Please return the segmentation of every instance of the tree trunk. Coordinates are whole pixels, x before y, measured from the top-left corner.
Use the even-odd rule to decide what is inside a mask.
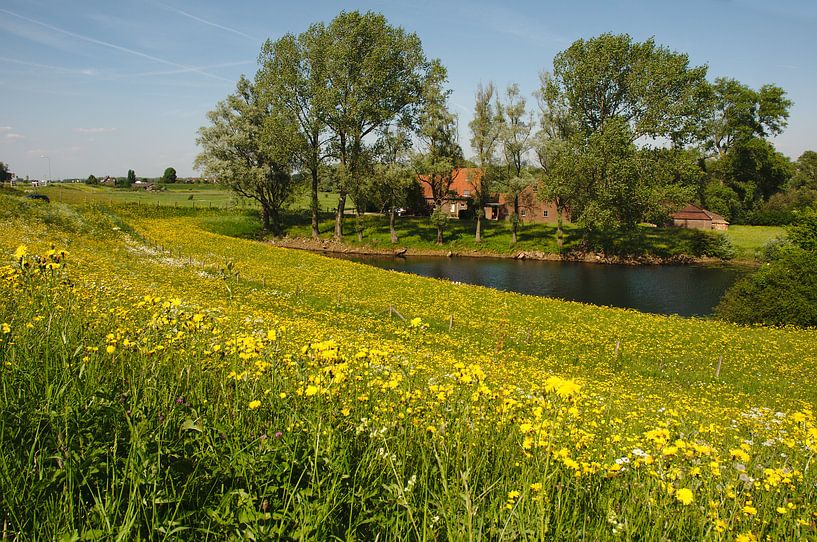
[[[563,208],[560,199],[557,197],[555,201],[556,205],[557,217],[557,238],[556,236],[558,250],[561,252],[563,247]]]
[[[512,218],[512,244],[516,244],[517,240],[517,234],[519,219],[519,198],[518,194],[514,195],[513,210],[514,214]]]
[[[346,198],[346,194],[343,190],[339,194],[339,198],[336,215],[334,235],[335,239],[341,240],[343,237],[343,220],[345,208]]]
[[[396,244],[398,241],[398,239],[395,228],[395,217],[396,215],[394,207],[392,207],[389,212],[389,219],[390,239],[392,244]]]
[[[312,215],[311,219],[312,223],[312,237],[316,240],[319,236],[319,211],[318,188],[318,171],[316,166],[311,173],[312,177],[311,188],[311,211]]]
[[[268,204],[262,201],[262,226],[265,231],[269,231],[271,228],[270,209]]]
[[[445,244],[444,243],[443,235],[443,231],[442,227],[438,225],[437,228],[437,233],[436,244],[441,245]]]
[[[278,237],[282,236],[283,232],[280,215],[277,208],[270,208],[269,214],[270,218],[270,222],[271,230],[274,236]]]
[[[363,216],[360,207],[356,205],[356,223],[355,223],[358,242],[363,242],[363,233],[364,229],[363,222]]]
[[[477,210],[476,219],[476,223],[475,242],[480,244],[481,240],[481,212]]]

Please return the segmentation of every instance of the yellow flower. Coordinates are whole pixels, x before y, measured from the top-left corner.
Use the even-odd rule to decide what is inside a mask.
[[[756,537],[753,533],[749,532],[748,533],[744,533],[738,536],[735,540],[735,542],[757,542],[757,538]]]
[[[26,245],[19,245],[14,254],[15,261],[16,260],[20,260],[24,258],[28,254],[28,250]]]
[[[261,405],[261,401],[259,400],[254,400],[249,402],[248,407],[250,410],[254,410],[260,407]]]
[[[743,449],[738,448],[730,450],[730,454],[733,459],[745,462],[749,461],[750,457]]]
[[[753,506],[750,504],[746,504],[742,509],[743,512],[748,516],[753,516],[757,514],[757,509]]]
[[[114,345],[108,345],[106,348],[106,352],[109,354],[113,354],[115,352],[116,348]]]
[[[7,334],[10,333],[11,329],[10,325],[7,323],[2,323],[2,325],[0,327],[0,332],[1,330],[3,334]]]
[[[305,391],[305,395],[308,396],[313,396],[317,394],[319,390],[318,386],[312,385],[308,385]]]
[[[677,491],[675,496],[677,500],[683,504],[683,505],[687,505],[691,504],[694,500],[694,496],[692,491],[688,488],[682,488]]]
[[[530,490],[533,492],[537,492],[541,491],[542,487],[542,483],[534,483],[530,484]]]

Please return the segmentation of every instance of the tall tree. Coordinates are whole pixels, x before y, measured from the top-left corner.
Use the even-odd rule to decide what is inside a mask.
[[[559,249],[563,248],[563,217],[570,207],[571,193],[570,189],[571,183],[562,175],[556,174],[555,170],[560,160],[570,161],[566,154],[571,152],[569,141],[578,131],[577,125],[562,94],[546,92],[552,76],[549,72],[541,72],[540,77],[540,89],[535,93],[540,112],[540,128],[534,137],[533,147],[543,173],[539,183],[538,194],[541,199],[554,202],[557,214],[557,227],[556,238]]]
[[[271,230],[274,235],[282,235],[282,226],[280,212],[293,191],[293,181],[290,171],[293,141],[296,137],[297,127],[293,119],[283,111],[275,109],[260,99],[257,86],[242,75],[237,85],[236,92],[217,104],[216,108],[207,115],[211,124],[199,129],[197,142],[203,149],[196,159],[195,166],[244,197],[256,200],[260,204],[264,229]]]
[[[355,183],[361,182],[365,163],[365,138],[379,128],[391,122],[396,118],[413,116],[420,104],[423,85],[429,66],[417,35],[389,25],[384,16],[372,12],[362,13],[356,11],[340,13],[328,26],[324,49],[326,61],[326,91],[324,95],[324,120],[335,136],[336,156],[346,173],[339,188],[339,198],[335,226],[335,238],[341,238],[346,198]]]
[[[423,87],[422,98],[423,107],[419,117],[419,128],[417,133],[422,149],[413,156],[412,165],[420,181],[428,185],[433,201],[432,221],[437,229],[436,244],[444,244],[444,231],[448,217],[442,206],[449,196],[456,169],[462,166],[464,158],[458,140],[457,117],[448,109],[448,97],[451,91],[444,88],[447,77],[447,71],[439,62],[435,60]]]
[[[809,150],[802,153],[795,163],[795,173],[791,181],[792,188],[804,188],[812,190],[817,190],[817,152]]]
[[[706,67],[691,67],[687,55],[656,45],[653,39],[635,43],[629,35],[603,34],[595,38],[578,40],[554,58],[552,75],[546,82],[545,92],[549,99],[565,104],[579,127],[588,135],[600,129],[608,119],[617,118],[627,123],[632,141],[642,138],[666,138],[677,143],[689,140],[697,134],[708,98],[708,88],[705,81]]]
[[[505,161],[507,173],[502,184],[503,192],[513,200],[513,211],[511,216],[512,234],[512,243],[516,243],[519,220],[519,200],[521,193],[531,186],[533,179],[529,173],[524,171],[526,153],[532,148],[531,132],[533,125],[532,115],[528,112],[525,98],[521,96],[518,85],[514,83],[507,88],[505,104],[501,105],[501,121],[499,136]]]
[[[327,83],[325,49],[327,37],[326,29],[321,22],[310,26],[308,30],[296,37],[288,34],[274,42],[267,40],[262,47],[259,57],[260,69],[256,76],[265,100],[286,110],[298,123],[298,138],[293,148],[297,167],[308,172],[310,178],[311,212],[311,232],[313,238],[319,238],[319,209],[318,192],[323,164],[329,153],[328,145],[332,140],[332,133],[328,131],[324,119],[326,115],[322,109],[327,103],[324,94]]]
[[[497,146],[500,135],[501,118],[501,107],[493,102],[495,98],[495,89],[493,83],[489,82],[484,88],[480,82],[476,90],[474,116],[469,125],[472,135],[470,143],[475,153],[479,171],[470,181],[473,188],[476,223],[475,239],[477,243],[481,242],[481,222],[484,215],[484,209],[491,197]]]
[[[129,187],[135,183],[137,179],[134,170],[130,169],[129,169],[127,173],[126,179],[125,182],[125,186]]]
[[[547,104],[553,131],[558,132],[562,126],[575,127],[576,132],[567,139],[548,138],[559,142],[542,149],[541,156],[548,162],[545,167],[547,192],[564,197],[569,203],[572,216],[587,227],[587,231],[635,227],[638,222],[661,213],[666,206],[689,192],[684,183],[685,176],[654,174],[652,169],[667,156],[652,151],[658,140],[666,140],[674,149],[699,139],[707,114],[710,92],[705,79],[706,67],[691,67],[687,55],[656,45],[654,41],[634,42],[629,35],[604,34],[588,40],[578,40],[555,57],[552,74],[543,78],[542,101]],[[566,125],[562,123],[561,112],[568,112]]]
[[[787,98],[783,89],[774,85],[766,84],[756,91],[734,79],[728,78],[717,78],[708,90],[710,94],[709,117],[705,125],[707,144],[717,152],[718,156],[723,157],[734,144],[747,141],[752,138],[764,138],[777,135],[786,127],[792,101]]]
[[[410,188],[417,183],[416,176],[409,162],[409,155],[412,145],[410,134],[406,128],[398,126],[394,128],[387,127],[382,130],[375,147],[377,160],[372,179],[372,197],[379,206],[387,212],[389,219],[390,242],[395,245],[398,241],[395,225],[398,208],[406,205]]]

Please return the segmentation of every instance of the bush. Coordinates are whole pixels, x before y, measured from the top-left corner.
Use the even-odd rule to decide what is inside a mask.
[[[778,259],[766,264],[758,271],[738,281],[724,296],[715,310],[715,314],[720,318],[741,324],[794,325],[805,327],[817,326],[817,272],[817,251],[807,251],[794,247],[781,250]]]
[[[697,256],[704,256],[717,258],[725,260],[732,260],[736,255],[736,250],[728,236],[722,233],[702,231],[696,230],[691,242],[692,255]]]

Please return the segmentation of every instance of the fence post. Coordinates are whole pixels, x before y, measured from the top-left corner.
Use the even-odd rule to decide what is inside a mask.
[[[716,378],[720,378],[719,377],[721,370],[723,358],[723,355],[721,354],[718,359],[718,361],[716,371],[716,375],[715,373]]]

